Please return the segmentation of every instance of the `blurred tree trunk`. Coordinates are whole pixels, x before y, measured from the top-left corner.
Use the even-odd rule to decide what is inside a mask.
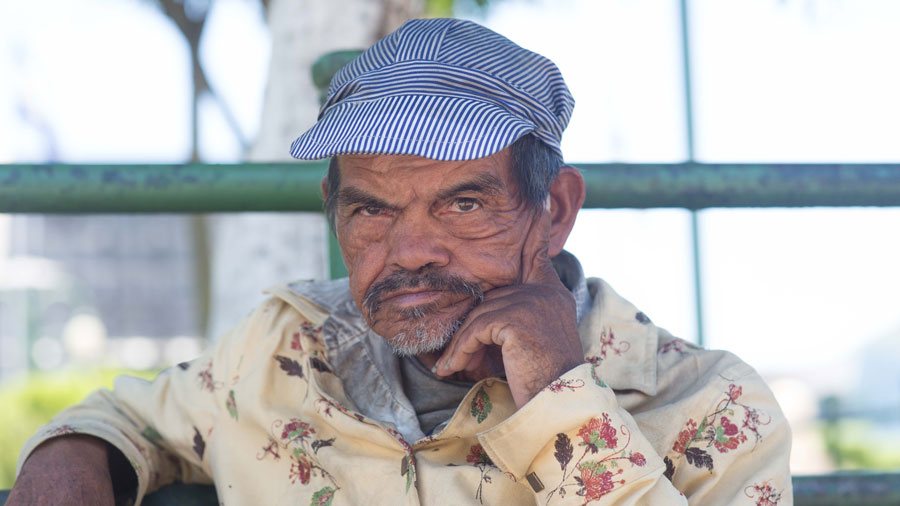
[[[273,47],[260,131],[248,157],[250,161],[290,161],[289,146],[296,137],[315,122],[319,105],[310,74],[311,64],[321,55],[334,50],[364,48],[395,29],[407,19],[422,16],[425,0],[269,0],[264,2],[267,7]],[[209,336],[216,337],[235,324],[263,299],[261,290],[278,283],[300,279],[321,279],[327,276],[327,227],[321,213],[234,213],[210,216],[210,233],[212,301],[210,315]]]

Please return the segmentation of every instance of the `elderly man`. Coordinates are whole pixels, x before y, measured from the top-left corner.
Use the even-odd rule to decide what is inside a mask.
[[[306,159],[333,157],[323,188],[326,209],[343,251],[350,280],[291,284],[271,289],[272,297],[200,358],[165,371],[153,382],[120,378],[113,392],[102,391],[64,412],[26,444],[11,504],[111,503],[136,499],[170,481],[214,482],[222,504],[748,504],[790,504],[789,429],[770,391],[751,368],[729,353],[705,351],[672,337],[599,279],[585,280],[577,261],[562,249],[585,195],[581,174],[562,163],[559,141],[574,104],[553,63],[470,21],[436,19],[409,21],[336,74],[317,124],[293,143],[293,156]]]

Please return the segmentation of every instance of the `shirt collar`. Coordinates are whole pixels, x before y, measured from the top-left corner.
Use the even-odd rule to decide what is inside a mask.
[[[600,278],[592,278],[587,281],[588,290],[593,300],[590,309],[578,326],[587,362],[595,363],[597,375],[615,390],[636,390],[651,396],[657,394],[657,367],[658,329],[645,314],[621,296]]]

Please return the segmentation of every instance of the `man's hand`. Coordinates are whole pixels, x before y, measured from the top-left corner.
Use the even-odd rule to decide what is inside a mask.
[[[108,465],[108,449],[105,441],[89,436],[71,435],[54,438],[40,445],[27,459],[6,503],[6,506],[66,506],[71,505],[114,506],[114,493]]]
[[[534,218],[525,241],[522,254],[522,275],[520,284],[498,288],[485,293],[483,302],[472,310],[435,366],[435,373],[441,376],[448,376],[459,371],[474,371],[480,367],[490,346],[500,347],[504,369],[514,401],[519,408],[560,375],[582,363],[584,359],[577,328],[574,298],[560,280],[553,267],[548,253],[549,243],[550,217],[548,212],[541,210]]]

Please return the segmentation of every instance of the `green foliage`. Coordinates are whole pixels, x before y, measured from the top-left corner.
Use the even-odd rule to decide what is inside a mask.
[[[119,369],[89,370],[68,369],[45,373],[35,373],[17,380],[9,381],[0,386],[0,489],[12,488],[19,451],[27,439],[32,436],[39,427],[45,424],[61,410],[80,401],[92,391],[99,388],[111,388],[115,377],[122,374],[127,374],[148,379],[154,378],[159,371],[131,371]]]
[[[884,429],[879,429],[878,425],[868,420],[844,418],[830,423],[823,423],[822,431],[827,451],[834,461],[837,468],[844,470],[895,471],[900,469],[900,439],[895,432]]]

